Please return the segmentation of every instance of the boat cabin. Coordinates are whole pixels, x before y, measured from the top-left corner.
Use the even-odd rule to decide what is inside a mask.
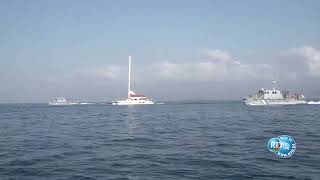
[[[146,96],[141,94],[142,95],[138,94],[132,95],[131,93],[130,98],[132,100],[147,100],[147,97]]]
[[[264,99],[284,99],[284,98],[280,90],[272,89],[270,90],[264,90],[262,91]]]

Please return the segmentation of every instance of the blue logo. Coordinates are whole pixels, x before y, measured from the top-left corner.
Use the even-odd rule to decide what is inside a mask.
[[[278,157],[283,158],[288,158],[292,156],[295,152],[296,148],[296,144],[294,139],[291,137],[287,135],[281,135],[281,136],[273,138],[272,138],[268,141],[267,146],[269,150],[277,155]]]

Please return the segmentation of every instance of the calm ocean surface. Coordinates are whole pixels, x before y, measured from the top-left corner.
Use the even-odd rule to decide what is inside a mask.
[[[273,107],[249,107],[240,102],[231,102],[218,101],[207,103],[172,103],[150,106],[136,106],[86,105],[55,107],[50,107],[45,104],[22,104],[0,105],[0,180],[13,179],[21,180],[36,179],[125,179],[134,180],[147,179],[279,179],[320,179],[320,106],[314,105],[281,106]],[[280,135],[291,135],[297,143],[296,153],[290,159],[280,159],[266,148],[267,141],[271,138]]]

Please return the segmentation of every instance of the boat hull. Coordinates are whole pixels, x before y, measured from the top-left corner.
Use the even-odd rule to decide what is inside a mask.
[[[261,99],[253,100],[247,99],[245,100],[244,100],[246,104],[246,105],[255,106],[260,106],[277,105],[294,105],[303,104],[307,104],[307,101],[303,100],[271,100]]]
[[[121,101],[114,101],[113,100],[112,105],[149,105],[156,104],[152,101],[148,100],[125,100]]]

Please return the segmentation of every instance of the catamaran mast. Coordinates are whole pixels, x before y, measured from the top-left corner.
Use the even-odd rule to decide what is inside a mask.
[[[130,97],[130,93],[131,89],[130,91],[131,84],[130,80],[131,82],[131,56],[129,56],[129,66],[128,70],[129,68],[128,77],[128,100]]]

